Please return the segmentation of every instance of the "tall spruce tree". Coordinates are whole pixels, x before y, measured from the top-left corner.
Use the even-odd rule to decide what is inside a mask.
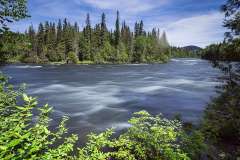
[[[44,44],[45,44],[44,42],[45,32],[44,34],[45,30],[44,32],[44,27],[42,23],[40,23],[38,27],[37,40],[37,54],[39,58],[44,58],[44,56],[45,56],[43,52]]]
[[[34,29],[33,25],[30,25],[30,26],[27,33],[29,41],[31,45],[31,50],[29,54],[28,53],[29,58],[31,55],[32,57],[35,56],[36,52],[37,54],[37,46],[36,33]]]
[[[138,22],[136,22],[134,28],[134,36],[137,37],[139,36],[140,30],[140,26]]]
[[[84,50],[85,54],[85,58],[83,59],[90,60],[92,59],[92,48],[91,44],[92,38],[92,31],[90,17],[89,12],[87,15],[86,21],[86,25],[83,31],[85,42],[85,48]]]
[[[57,27],[57,40],[56,38],[57,42],[57,43],[61,43],[60,42],[62,38],[62,23],[60,19],[59,19]]]
[[[169,41],[168,43],[166,32],[164,31],[160,39],[160,45],[164,48],[168,48],[169,46]]]
[[[115,46],[118,46],[120,42],[120,22],[119,11],[117,11],[117,16],[115,26],[115,32],[114,36],[115,40]]]
[[[104,44],[107,40],[107,31],[108,33],[106,22],[106,17],[105,13],[102,13],[101,20],[101,28],[100,39],[101,43],[100,41],[101,45],[105,45]]]
[[[144,25],[142,20],[141,19],[139,26],[139,34],[140,36],[144,35],[144,27],[143,29]]]

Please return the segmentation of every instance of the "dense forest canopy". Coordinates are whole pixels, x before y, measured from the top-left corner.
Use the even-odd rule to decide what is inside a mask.
[[[59,20],[58,23],[47,21],[39,24],[37,30],[31,25],[24,34],[8,32],[2,35],[1,42],[2,47],[1,52],[9,56],[19,56],[23,62],[40,63],[53,62],[70,61],[77,60],[98,63],[124,63],[161,62],[167,61],[170,56],[170,48],[165,31],[160,36],[160,30],[155,28],[148,32],[144,30],[144,21],[136,22],[134,27],[134,31],[130,31],[130,26],[127,25],[125,21],[121,22],[119,12],[117,12],[115,27],[114,31],[107,29],[106,16],[103,12],[101,16],[101,22],[93,26],[91,22],[90,14],[87,14],[85,24],[85,25],[81,31],[77,22],[71,24],[66,18],[63,20]],[[14,51],[10,52],[12,48]],[[10,55],[6,54],[8,51]]]

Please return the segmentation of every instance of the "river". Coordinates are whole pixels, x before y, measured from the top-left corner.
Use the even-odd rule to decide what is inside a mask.
[[[125,129],[130,125],[126,122],[135,111],[145,110],[153,114],[157,114],[161,113],[166,117],[171,118],[177,114],[181,114],[184,121],[198,123],[201,119],[204,110],[206,106],[214,96],[216,96],[215,87],[220,84],[218,78],[221,74],[218,70],[213,68],[210,63],[204,60],[196,59],[172,59],[169,63],[163,64],[151,64],[107,65],[28,65],[24,64],[12,65],[7,65],[0,68],[1,71],[11,77],[10,82],[16,85],[23,83],[28,85],[27,92],[33,96],[37,96],[41,104],[49,103],[54,109],[51,126],[55,127],[63,115],[68,115],[70,119],[67,125],[71,133],[75,133],[83,137],[90,132],[100,132],[108,128],[114,127],[118,131]]]

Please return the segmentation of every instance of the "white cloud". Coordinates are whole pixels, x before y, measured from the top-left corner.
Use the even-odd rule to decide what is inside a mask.
[[[167,32],[170,43],[176,46],[197,45],[201,47],[206,47],[204,46],[211,44],[209,43],[214,43],[222,41],[225,30],[222,26],[223,18],[224,17],[221,13],[217,12],[213,12],[208,14],[190,17],[181,19],[166,26],[165,29]]]
[[[130,13],[137,13],[150,10],[158,7],[161,5],[165,4],[168,1],[166,0],[158,0],[157,2],[154,0],[81,0],[84,2],[93,6],[97,8],[103,9],[116,10],[120,10],[121,12]],[[82,2],[79,0],[75,0],[75,2],[80,3]]]

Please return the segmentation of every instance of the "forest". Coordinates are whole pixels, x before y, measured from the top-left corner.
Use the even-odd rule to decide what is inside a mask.
[[[78,63],[79,61],[83,63],[143,63],[166,62],[170,56],[171,50],[164,31],[160,36],[160,29],[153,28],[151,32],[146,32],[144,29],[144,21],[136,22],[134,27],[134,31],[131,31],[130,28],[125,21],[120,22],[120,14],[117,12],[115,28],[113,31],[107,28],[106,19],[106,14],[102,14],[100,23],[92,27],[90,16],[91,15],[87,14],[85,26],[81,31],[77,22],[71,24],[67,19],[59,20],[57,24],[53,22],[48,22],[40,23],[37,30],[31,25],[24,34],[19,33],[7,32],[1,35],[1,40],[0,45],[2,46],[0,51],[2,56],[2,61],[11,59],[27,63],[37,63],[60,62]]]

